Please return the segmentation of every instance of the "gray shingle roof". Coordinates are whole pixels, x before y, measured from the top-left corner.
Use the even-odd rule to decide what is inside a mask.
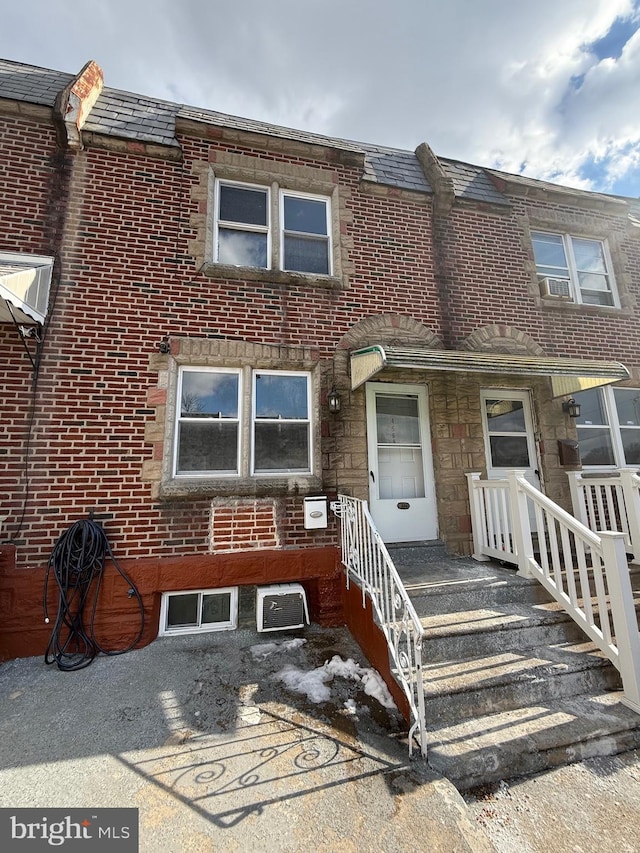
[[[138,95],[105,86],[83,128],[91,132],[179,148],[176,136],[176,120],[181,119],[342,150],[364,155],[364,180],[386,186],[431,194],[431,188],[414,152],[335,138],[258,121]],[[52,107],[58,94],[76,75],[0,59],[0,98]],[[440,157],[443,169],[452,180],[456,196],[461,199],[508,206],[509,201],[497,188],[490,175],[507,180],[558,189],[557,185],[525,177],[507,174]]]
[[[23,101],[28,103],[52,107],[58,93],[73,79],[75,75],[51,70],[0,59],[0,97],[11,100]]]
[[[175,119],[180,109],[179,105],[105,87],[96,102],[85,124],[84,129],[92,132],[112,135],[140,141],[179,147],[175,134]]]
[[[508,205],[509,201],[497,189],[484,169],[473,165],[442,158],[438,158],[445,172],[452,180],[456,197],[476,201],[481,201],[492,204]]]

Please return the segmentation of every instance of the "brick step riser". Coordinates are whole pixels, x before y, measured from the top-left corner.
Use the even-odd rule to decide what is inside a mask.
[[[506,677],[499,684],[451,693],[441,693],[436,696],[428,694],[429,672],[425,672],[425,708],[428,728],[430,720],[437,721],[438,725],[451,725],[497,712],[509,711],[532,705],[541,705],[553,699],[588,693],[599,693],[620,688],[620,678],[616,669],[607,662],[581,670],[577,670],[529,680],[510,680]]]
[[[640,727],[604,734],[600,737],[587,740],[564,743],[552,748],[530,752],[517,750],[512,743],[503,749],[497,748],[472,754],[464,759],[444,757],[438,754],[437,743],[428,748],[429,765],[445,776],[461,791],[466,791],[474,787],[517,777],[531,775],[599,756],[608,756],[640,748]]]
[[[557,644],[565,642],[580,642],[586,638],[580,627],[572,620],[568,619],[563,621],[526,626],[519,628],[513,627],[480,632],[470,632],[466,634],[455,634],[431,637],[427,634],[423,642],[422,658],[425,665],[447,661],[459,660],[486,655],[499,654],[506,651],[523,652],[549,644]]]

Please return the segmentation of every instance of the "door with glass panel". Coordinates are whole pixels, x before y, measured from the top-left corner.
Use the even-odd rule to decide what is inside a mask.
[[[402,385],[382,383],[366,383],[370,510],[377,528],[385,542],[403,542],[437,539],[437,517],[430,440],[426,388],[422,386]]]
[[[481,392],[481,398],[487,470],[487,477],[491,479],[505,477],[508,470],[515,469],[524,470],[526,479],[537,488],[540,488],[540,481],[531,411],[529,392],[506,389],[489,389]]]

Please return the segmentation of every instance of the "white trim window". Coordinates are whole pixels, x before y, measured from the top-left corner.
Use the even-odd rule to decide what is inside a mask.
[[[272,194],[269,187],[216,179],[214,235],[214,260],[222,265],[269,269],[275,268],[288,272],[325,276],[332,275],[331,208],[329,197],[280,189]],[[272,223],[272,202],[277,206]]]
[[[532,230],[531,235],[536,265],[536,272],[545,295],[565,298],[578,303],[602,306],[619,306],[608,248],[606,242],[600,240],[563,234]]]
[[[261,370],[182,366],[179,371],[174,454],[174,477],[218,478],[312,473],[312,397],[311,374],[305,371]],[[244,379],[251,390],[250,397],[243,395]],[[244,448],[251,448],[250,457]]]
[[[303,272],[319,275],[329,275],[331,271],[331,252],[329,199],[327,198],[285,191],[280,191],[281,240],[281,268],[286,271]]]
[[[270,194],[268,188],[244,184],[218,181],[216,188],[216,208],[215,229],[216,260],[221,264],[269,268],[271,255],[270,247],[269,204]]]
[[[606,468],[632,466],[640,465],[640,389],[608,386],[576,393],[574,397],[581,407],[580,417],[576,421],[576,425],[582,463],[584,467]]]
[[[238,476],[239,470],[241,432],[240,427],[240,408],[242,377],[239,370],[219,368],[196,368],[184,367],[180,370],[178,386],[177,425],[175,433],[174,476]]]
[[[253,373],[252,416],[252,474],[310,473],[312,459],[310,405],[311,398],[310,373],[261,370]]]
[[[163,593],[161,603],[159,635],[161,636],[209,632],[236,629],[238,619],[238,587],[197,590]]]

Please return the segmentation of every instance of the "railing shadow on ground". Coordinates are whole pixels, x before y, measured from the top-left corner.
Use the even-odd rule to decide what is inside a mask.
[[[200,735],[188,740],[179,747],[162,747],[141,753],[121,754],[116,758],[125,767],[220,828],[231,828],[252,815],[260,815],[270,806],[290,800],[313,795],[377,776],[389,777],[410,770],[409,762],[391,760],[334,735],[329,726],[290,721],[276,713],[260,708],[261,721],[238,730],[227,739]]]

